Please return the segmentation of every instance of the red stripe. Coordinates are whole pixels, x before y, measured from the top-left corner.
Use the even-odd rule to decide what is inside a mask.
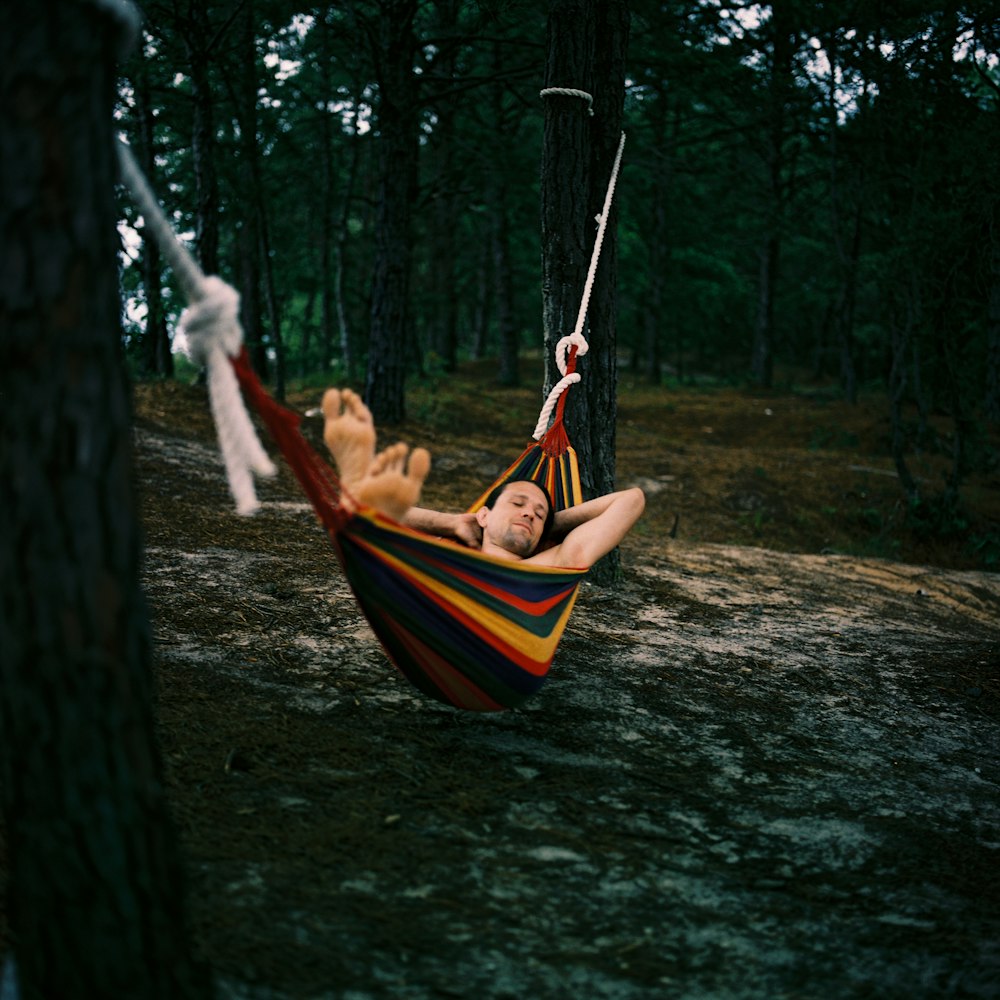
[[[534,676],[542,676],[550,665],[553,657],[545,661],[533,659],[502,640],[451,602],[442,598],[407,572],[394,570],[409,582],[411,586],[428,598],[449,616],[485,642],[504,657]],[[378,559],[380,550],[359,539],[354,540]]]
[[[413,652],[424,673],[434,684],[448,702],[460,708],[481,711],[499,711],[508,706],[496,701],[414,635],[397,622],[386,619],[386,626]]]

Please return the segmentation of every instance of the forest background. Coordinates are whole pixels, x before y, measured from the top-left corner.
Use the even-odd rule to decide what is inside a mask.
[[[0,928],[4,986],[31,996],[205,996],[207,975],[190,951],[180,887],[188,874],[198,954],[235,988],[399,984],[487,983],[496,995],[553,995],[549,983],[625,983],[628,996],[687,975],[700,996],[770,963],[759,983],[770,997],[840,977],[846,997],[926,982],[933,995],[995,995],[995,837],[996,577],[811,552],[798,558],[683,535],[664,553],[671,510],[704,522],[713,505],[826,478],[832,465],[903,488],[915,514],[957,519],[963,482],[995,498],[997,374],[996,30],[988,7],[895,7],[868,24],[828,7],[634,6],[626,88],[628,145],[618,265],[622,338],[593,381],[613,384],[619,361],[661,385],[629,395],[622,424],[645,445],[622,469],[649,487],[647,515],[625,542],[642,570],[611,595],[587,585],[559,677],[533,709],[473,725],[398,688],[299,500],[277,477],[272,520],[234,518],[226,506],[201,387],[171,380],[179,299],[122,203],[127,356],[140,377],[133,422],[120,369],[113,231],[111,105],[203,266],[239,283],[249,344],[276,391],[379,374],[375,330],[411,374],[377,399],[380,421],[403,418],[407,391],[456,380],[449,420],[467,448],[448,480],[482,471],[481,427],[503,431],[531,390],[511,386],[537,347],[537,216],[542,14],[526,7],[362,2],[306,11],[281,4],[149,5],[145,49],[121,87],[113,60],[129,21],[121,5],[58,0],[3,32],[0,314],[2,568]],[[806,428],[791,404],[843,396],[808,436],[847,435],[846,409],[884,405],[895,472],[785,454],[766,468],[759,428],[802,447]],[[944,493],[923,497],[909,462],[919,450],[945,461]],[[700,446],[712,431],[743,446],[722,491],[708,474],[723,450]],[[702,393],[706,378],[738,387],[740,405],[720,414],[722,394]],[[513,978],[496,977],[497,926],[527,916],[501,943]],[[144,542],[134,513],[133,457],[140,477]],[[484,876],[497,893],[467,893]]]
[[[995,471],[997,455],[989,440],[1000,416],[1000,67],[1000,31],[992,4],[639,3],[631,3],[624,118],[628,144],[618,198],[618,348],[600,379],[613,382],[619,364],[651,384],[746,383],[765,389],[803,383],[855,403],[867,391],[883,396],[887,442],[913,527],[934,533],[966,528],[960,490],[970,474]],[[541,349],[539,194],[547,17],[546,4],[386,0],[305,7],[282,0],[177,3],[146,3],[144,46],[124,67],[120,124],[207,273],[222,273],[241,290],[244,331],[256,366],[283,399],[291,382],[313,384],[363,380],[378,422],[398,423],[406,417],[406,378],[451,376],[463,360],[491,359],[500,385],[518,385],[518,356]],[[126,349],[138,376],[171,376],[184,361],[173,334],[182,303],[130,204],[122,202]],[[910,467],[914,454],[931,451],[948,460],[943,483],[927,491]],[[983,563],[993,565],[997,547],[979,527]],[[388,350],[405,377],[380,381]]]

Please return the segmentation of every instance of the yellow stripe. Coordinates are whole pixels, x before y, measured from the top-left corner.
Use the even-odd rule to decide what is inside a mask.
[[[379,554],[398,574],[416,579],[432,592],[446,600],[481,625],[487,631],[535,662],[546,663],[551,660],[577,597],[574,593],[548,635],[538,636],[517,624],[504,615],[488,608],[469,597],[415,568],[411,565],[380,549]],[[548,567],[532,567],[532,571]]]

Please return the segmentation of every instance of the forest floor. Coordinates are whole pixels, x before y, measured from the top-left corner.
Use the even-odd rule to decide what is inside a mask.
[[[419,695],[390,666],[350,596],[326,540],[286,470],[260,487],[265,509],[253,519],[235,516],[225,487],[202,388],[174,383],[138,385],[136,444],[147,549],[145,576],[156,644],[160,734],[173,808],[185,851],[196,941],[226,997],[256,1000],[287,998],[795,998],[1000,997],[1000,578],[984,565],[1000,532],[1000,472],[994,467],[967,482],[965,522],[947,537],[909,528],[886,445],[887,423],[877,400],[850,407],[817,393],[629,387],[620,385],[618,485],[642,484],[648,496],[647,514],[622,549],[627,582],[614,593],[586,583],[545,687],[519,711],[485,715],[460,713]],[[424,498],[427,505],[464,506],[521,450],[538,410],[538,389],[500,390],[472,370],[413,388],[403,438],[430,445],[436,460]],[[927,453],[913,468],[927,485],[940,485],[945,458]],[[317,405],[319,390],[291,396],[298,410]]]

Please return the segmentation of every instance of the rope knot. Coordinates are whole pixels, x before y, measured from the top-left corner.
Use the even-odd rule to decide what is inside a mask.
[[[562,338],[557,343],[555,349],[555,361],[560,372],[564,377],[567,372],[567,359],[571,348],[576,347],[576,357],[582,357],[589,351],[589,344],[581,333],[576,332]]]
[[[193,302],[180,314],[179,329],[187,340],[187,354],[195,364],[206,365],[214,350],[219,347],[228,358],[238,356],[242,343],[242,331],[239,320],[240,296],[234,288],[217,276],[207,276],[199,282]]]

